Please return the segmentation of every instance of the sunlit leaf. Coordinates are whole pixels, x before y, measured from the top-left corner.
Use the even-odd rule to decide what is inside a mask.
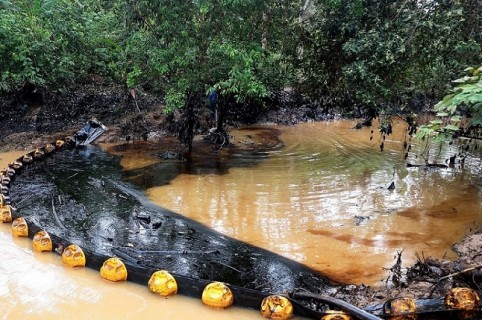
[[[448,124],[450,125],[445,126],[443,129],[451,131],[456,131],[460,130],[460,128],[454,125]]]

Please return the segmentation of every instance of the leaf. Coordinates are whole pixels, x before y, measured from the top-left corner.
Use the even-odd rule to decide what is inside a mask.
[[[449,114],[446,112],[440,112],[435,115],[438,117],[447,117]]]
[[[453,116],[450,120],[450,121],[458,123],[459,122],[461,122],[462,118],[463,117],[456,115],[458,116]]]
[[[451,131],[456,131],[460,130],[460,128],[454,125],[448,124],[450,125],[445,126],[443,129]]]
[[[462,78],[460,78],[453,81],[451,82],[458,83],[465,83],[469,81],[473,81],[471,76],[465,76]]]

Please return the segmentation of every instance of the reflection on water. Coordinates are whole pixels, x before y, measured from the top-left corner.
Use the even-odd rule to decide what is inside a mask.
[[[232,308],[225,310],[214,310],[203,305],[200,299],[193,299],[178,295],[174,297],[164,298],[150,293],[146,286],[137,285],[132,283],[111,283],[100,278],[98,271],[85,268],[75,269],[63,267],[59,256],[53,253],[38,253],[32,251],[32,244],[30,239],[11,237],[11,224],[0,224],[0,319],[77,319],[81,320],[102,319],[116,319],[120,320],[141,319],[233,319],[244,320],[261,318],[259,311]],[[10,152],[0,154],[0,167],[4,168],[7,164],[26,152]]]
[[[377,133],[370,141],[371,129],[353,130],[354,122],[338,121],[334,122],[301,124],[293,127],[279,128],[284,147],[271,151],[254,167],[232,167],[227,174],[180,174],[167,184],[148,188],[148,195],[162,206],[185,215],[230,236],[252,243],[303,263],[339,280],[352,283],[365,283],[373,285],[386,276],[383,267],[392,266],[395,252],[404,250],[403,259],[405,263],[414,262],[416,252],[435,257],[454,256],[449,245],[460,240],[469,230],[482,226],[482,207],[477,176],[455,169],[438,169],[406,168],[403,151],[403,127],[395,127],[395,136],[385,142],[385,153],[380,152]],[[248,134],[244,131],[233,132],[236,144],[242,142]],[[163,171],[153,171],[154,165],[145,169],[151,175],[163,175]],[[393,180],[397,188],[393,191],[386,189]]]

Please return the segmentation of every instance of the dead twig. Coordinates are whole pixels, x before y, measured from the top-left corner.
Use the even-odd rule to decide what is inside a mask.
[[[482,268],[482,264],[479,264],[479,265],[467,268],[461,271],[457,272],[444,276],[439,279],[439,281],[442,281],[449,278],[452,278],[459,275],[472,271]]]

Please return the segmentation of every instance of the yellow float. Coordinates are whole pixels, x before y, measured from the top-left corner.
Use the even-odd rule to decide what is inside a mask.
[[[14,168],[12,167],[8,167],[4,169],[2,173],[5,176],[12,177],[14,176],[16,172]]]
[[[42,149],[38,148],[33,152],[33,155],[34,159],[40,160],[41,158],[42,160],[45,155],[45,153]]]
[[[174,277],[170,273],[165,270],[160,270],[153,273],[148,282],[148,286],[150,291],[158,294],[165,297],[172,295],[177,293],[178,288],[177,283]]]
[[[12,235],[18,237],[28,237],[28,227],[27,223],[25,219],[21,217],[19,217],[12,222]]]
[[[7,206],[5,205],[10,205],[10,197],[7,196],[3,194],[0,194],[0,207]]]
[[[11,206],[7,205],[5,206],[0,207],[0,214],[2,221],[2,223],[11,223],[12,221],[12,211]]]
[[[383,305],[384,314],[388,316],[395,316],[411,314],[416,313],[417,309],[416,304],[414,299],[403,297],[399,297],[401,298],[396,298],[388,301]]]
[[[106,260],[100,270],[100,274],[102,278],[114,282],[127,280],[127,270],[123,262],[119,258],[113,257]]]
[[[56,149],[60,149],[64,146],[65,142],[62,140],[57,140],[55,143],[55,145]]]
[[[45,154],[51,154],[56,149],[55,146],[49,143],[44,146],[44,150]]]
[[[33,249],[39,252],[51,252],[53,247],[51,238],[47,232],[42,230],[36,233],[33,238]]]
[[[14,169],[14,170],[18,170],[22,168],[23,167],[23,163],[22,162],[18,160],[14,160],[11,164],[8,165]]]
[[[293,315],[293,307],[289,299],[283,296],[277,295],[272,295],[263,299],[261,306],[261,313],[263,317],[272,319],[276,319],[285,320],[290,319]]]
[[[31,154],[27,154],[22,157],[22,162],[28,164],[34,163],[33,162],[33,158]]]
[[[325,313],[328,313],[322,317],[321,320],[352,320],[353,318],[349,315],[345,313],[342,311],[333,310],[329,310]]]
[[[1,185],[7,186],[8,185],[9,185],[11,181],[10,177],[6,176],[2,174],[0,174],[0,179]]]
[[[204,289],[202,295],[202,301],[205,305],[216,308],[226,308],[232,305],[234,301],[234,297],[232,292],[227,285],[221,282],[214,282],[207,285]]]
[[[480,299],[476,291],[470,288],[453,288],[446,294],[445,301],[445,305],[450,308],[460,310],[473,310],[477,309],[480,301]]]
[[[74,244],[72,244],[65,248],[62,254],[62,262],[67,265],[71,267],[84,267],[86,263],[86,258],[84,253],[82,249],[78,246]]]

